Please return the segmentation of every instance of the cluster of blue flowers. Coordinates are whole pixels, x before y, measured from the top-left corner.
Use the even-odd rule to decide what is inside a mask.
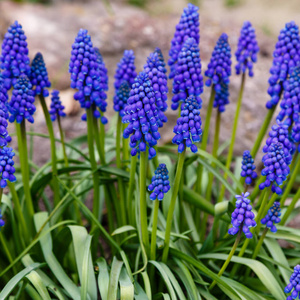
[[[31,65],[30,79],[31,83],[35,89],[33,89],[35,95],[39,95],[41,94],[45,97],[49,96],[49,91],[47,90],[51,85],[51,84],[48,78],[48,74],[45,63],[43,57],[41,53],[37,53],[34,58]]]
[[[154,51],[156,53],[157,53],[160,63],[160,65],[162,69],[163,73],[167,74],[165,73],[167,73],[166,65],[165,63],[163,54],[160,48],[156,47]]]
[[[261,221],[261,223],[271,230],[271,232],[275,233],[277,232],[277,228],[275,224],[277,224],[282,220],[280,219],[281,213],[280,202],[274,202],[273,206],[270,208],[267,214]]]
[[[108,90],[108,83],[109,77],[108,79],[107,69],[104,62],[103,58],[98,48],[94,47],[94,51],[95,51],[97,57],[97,61],[99,65],[100,79],[101,92],[102,90],[105,98],[103,100],[107,99],[106,98],[106,94],[103,92]]]
[[[57,117],[58,116],[65,117],[66,115],[64,111],[64,107],[65,108],[60,101],[59,92],[58,90],[53,90],[51,94],[52,95],[51,100],[50,108],[49,113],[52,121],[55,121]]]
[[[189,96],[185,101],[180,116],[177,120],[177,123],[173,130],[175,134],[171,142],[178,145],[178,152],[181,153],[185,150],[186,147],[189,147],[194,154],[198,151],[197,146],[193,143],[200,142],[201,137],[202,133],[201,125],[202,125],[200,114],[200,109],[199,104],[194,96]]]
[[[151,82],[148,76],[145,72],[140,72],[138,76],[137,76],[130,92],[130,96],[124,110],[124,115],[122,119],[122,123],[129,123],[123,134],[123,138],[127,138],[131,135],[130,139],[131,155],[134,156],[140,151],[145,153],[147,146],[149,147],[149,159],[153,158],[157,153],[153,147],[157,144],[157,140],[160,139],[160,135],[158,131],[158,121],[159,123],[158,109],[156,105],[155,97]]]
[[[26,35],[25,35],[21,25],[16,21],[8,29],[8,30],[4,37],[2,45],[2,50],[0,60],[0,67],[3,71],[2,74],[5,79],[6,88],[9,89],[16,83],[16,81],[20,76],[22,74],[29,76],[30,72],[30,61],[28,55],[28,51],[26,39]]]
[[[257,53],[259,52],[259,48],[256,39],[255,30],[252,25],[249,21],[245,21],[241,29],[240,35],[236,52],[235,53],[237,63],[235,67],[236,70],[236,74],[245,73],[248,68],[250,78],[254,75],[253,70],[253,63],[257,62]]]
[[[13,158],[15,154],[12,148],[10,147],[4,146],[0,151],[0,171],[1,175],[0,186],[1,188],[5,188],[7,185],[7,179],[11,182],[15,182],[16,181],[14,164]]]
[[[300,299],[300,265],[298,265],[294,267],[294,271],[290,278],[290,283],[285,287],[284,291],[285,293],[289,293],[292,292],[291,295],[286,298],[286,300]]]
[[[273,63],[270,72],[269,84],[268,93],[272,98],[267,102],[266,107],[270,109],[275,106],[276,106],[279,101],[284,88],[285,88],[289,74],[291,74],[294,67],[297,66],[300,60],[300,46],[299,29],[297,25],[293,21],[286,24],[284,29],[282,29],[278,38],[273,55]]]
[[[147,187],[149,191],[153,191],[150,195],[150,199],[153,200],[157,199],[161,201],[164,197],[164,193],[165,194],[170,190],[170,186],[168,172],[167,168],[165,164],[160,164],[156,170],[155,172],[155,176],[153,176],[151,180],[151,184]]]
[[[188,3],[188,7],[185,8],[182,14],[179,22],[176,26],[176,30],[175,31],[174,36],[171,42],[171,47],[169,53],[170,57],[168,63],[171,68],[169,78],[173,78],[176,73],[176,66],[178,59],[179,54],[184,43],[188,38],[193,38],[198,46],[200,37],[199,30],[199,18],[198,7]]]
[[[213,101],[213,106],[214,108],[218,108],[219,112],[221,113],[225,111],[225,105],[229,104],[229,89],[228,84],[222,83],[221,84],[221,90],[217,93],[215,94],[214,103]]]
[[[245,183],[249,185],[251,184],[253,179],[257,178],[257,173],[253,170],[255,170],[254,160],[251,155],[249,150],[245,150],[243,154],[242,166],[241,169],[242,169],[241,174],[242,177],[246,177],[245,182]]]
[[[4,219],[3,221],[3,217],[1,213],[1,208],[0,211],[0,228],[4,226],[5,224]]]
[[[172,103],[171,107],[174,111],[178,108],[180,103],[184,102],[186,98],[193,95],[196,99],[201,109],[202,101],[200,97],[203,91],[203,78],[201,74],[201,64],[199,48],[194,38],[188,38],[183,45],[180,52],[178,57],[178,61],[176,66],[176,70],[173,82],[173,89],[172,91],[174,95],[172,98]]]
[[[6,108],[4,104],[2,103],[0,103],[0,147],[6,146],[11,140],[11,138],[8,133],[7,129],[8,123],[7,118],[8,120],[8,114],[5,110]]]
[[[116,93],[113,99],[114,103],[114,110],[119,113],[122,118],[124,115],[124,108],[127,104],[127,101],[129,97],[130,92],[130,88],[128,82],[124,80],[120,86],[116,91]]]
[[[252,238],[253,235],[250,230],[251,227],[255,227],[257,225],[254,219],[255,215],[252,211],[252,207],[250,203],[250,201],[247,197],[251,194],[247,192],[246,193],[242,193],[242,195],[237,195],[235,196],[237,200],[235,204],[237,206],[236,207],[231,216],[231,223],[233,227],[229,228],[228,232],[230,235],[234,235],[238,233],[239,231],[243,231],[247,239],[248,238]]]
[[[292,139],[295,144],[298,143],[298,151],[300,151],[300,121],[299,121],[297,122],[296,122],[292,128],[292,132],[291,135]]]

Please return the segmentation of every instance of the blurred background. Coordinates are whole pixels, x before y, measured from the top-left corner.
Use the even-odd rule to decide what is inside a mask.
[[[153,51],[155,47],[160,47],[167,62],[170,43],[181,14],[188,1],[182,0],[118,0],[114,1],[104,0],[50,0],[12,1],[0,0],[0,41],[1,43],[8,26],[17,19],[22,26],[27,36],[30,60],[38,52],[42,53],[48,69],[49,77],[53,88],[61,90],[61,99],[66,107],[67,116],[63,121],[67,139],[73,138],[86,131],[86,124],[80,118],[82,113],[78,104],[73,98],[74,90],[70,90],[70,78],[68,72],[68,68],[71,46],[79,29],[84,28],[88,30],[95,47],[99,47],[109,73],[110,80],[109,84],[107,117],[112,122],[113,111],[112,99],[114,91],[113,86],[113,78],[116,66],[125,49],[133,49],[135,53],[137,72],[141,71],[148,55]],[[300,20],[300,11],[299,0],[199,0],[191,2],[199,6],[200,18],[200,46],[203,74],[210,59],[210,55],[219,36],[223,31],[228,34],[233,56],[233,63],[230,90],[230,102],[222,116],[221,142],[228,140],[230,136],[240,82],[241,78],[234,74],[235,59],[234,55],[241,27],[245,20],[249,20],[256,29],[257,37],[260,50],[257,63],[254,68],[254,78],[247,78],[235,150],[235,154],[240,154],[246,149],[251,149],[253,142],[266,114],[265,104],[268,99],[267,89],[268,85],[269,70],[272,62],[272,54],[280,29],[284,27],[286,22]],[[173,136],[172,130],[177,118],[177,112],[168,110],[169,124],[162,129],[162,143],[170,141]],[[37,164],[46,162],[49,157],[49,146],[45,143],[39,143],[35,160]],[[39,132],[46,132],[46,128],[43,115],[38,108],[33,129]],[[205,87],[202,97],[203,105],[201,116],[205,120],[205,112],[210,92],[210,88]],[[169,82],[169,101],[171,101],[171,82]],[[214,129],[214,118],[212,118],[211,133]]]

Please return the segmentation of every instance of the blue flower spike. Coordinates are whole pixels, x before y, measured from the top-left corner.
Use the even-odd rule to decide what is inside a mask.
[[[34,58],[31,65],[30,80],[34,88],[33,90],[35,95],[38,95],[43,94],[44,97],[48,97],[50,92],[46,89],[52,86],[48,78],[48,74],[45,63],[43,57],[41,53],[37,53]]]
[[[108,89],[108,83],[109,77],[108,79],[107,69],[105,65],[104,61],[99,49],[95,47],[94,46],[94,50],[95,52],[97,57],[97,61],[99,65],[100,77],[101,84],[101,88],[103,91],[107,91]]]
[[[234,227],[229,228],[228,232],[231,236],[236,234],[241,230],[243,231],[246,237],[246,238],[250,238],[254,237],[250,230],[251,227],[255,227],[257,225],[254,219],[255,217],[254,213],[252,211],[252,207],[248,198],[250,194],[251,193],[245,192],[247,193],[242,193],[242,195],[237,195],[235,196],[237,200],[235,204],[237,206],[236,207],[231,216],[231,223]]]
[[[177,65],[178,57],[183,45],[188,38],[193,38],[198,46],[200,37],[199,30],[199,16],[198,7],[192,4],[188,4],[188,7],[184,8],[184,10],[182,14],[179,22],[176,26],[174,36],[171,42],[171,47],[169,53],[170,59],[169,57],[168,64],[171,70],[169,77],[170,79],[174,77],[176,73],[176,69]]]
[[[49,109],[50,116],[52,121],[55,121],[58,115],[62,117],[65,117],[66,115],[64,111],[64,107],[65,108],[62,104],[61,100],[60,102],[59,91],[57,90],[53,90],[51,94],[52,95],[51,98],[50,111]]]
[[[5,224],[4,219],[3,221],[3,217],[1,213],[1,208],[0,211],[0,230],[2,226],[3,227]]]
[[[274,224],[278,224],[281,220],[280,218],[281,214],[280,202],[274,202],[273,206],[270,208],[267,214],[261,221],[262,224],[269,228],[271,232],[276,233],[277,231],[276,225]]]
[[[124,109],[124,115],[121,122],[129,124],[123,133],[123,138],[130,138],[131,155],[134,156],[139,152],[145,152],[148,145],[149,149],[149,159],[153,158],[156,154],[154,147],[160,138],[160,135],[158,131],[159,126],[158,125],[159,122],[158,109],[156,105],[155,95],[148,75],[144,72],[140,72],[138,76],[137,76],[130,92],[130,96]]]
[[[245,73],[248,69],[248,73],[251,78],[254,75],[253,70],[253,63],[257,63],[257,54],[259,51],[259,49],[256,38],[255,29],[249,21],[245,21],[241,29],[237,49],[235,53],[237,63],[235,67],[237,76],[238,74]]]
[[[155,172],[155,176],[153,176],[151,180],[151,184],[148,186],[148,190],[153,192],[149,195],[151,200],[155,200],[157,199],[161,201],[164,197],[164,193],[165,194],[170,190],[170,186],[168,172],[167,168],[165,164],[160,164],[156,170]]]
[[[190,96],[194,96],[196,99],[201,109],[202,101],[200,97],[203,91],[203,78],[201,74],[201,62],[199,48],[194,38],[188,38],[184,43],[179,54],[176,69],[176,71],[173,82],[173,89],[172,91],[174,95],[172,99],[171,109],[176,110],[182,102],[183,102]]]
[[[287,84],[287,80],[292,71],[295,66],[297,66],[300,60],[300,46],[299,29],[295,22],[291,21],[284,26],[286,27],[282,29],[278,37],[278,41],[276,44],[275,49],[273,53],[273,61],[272,66],[270,69],[270,73],[268,93],[270,95],[271,99],[267,102],[266,106],[269,110],[278,104],[280,97]]]
[[[287,300],[300,299],[300,265],[298,265],[294,267],[294,271],[290,278],[290,283],[285,287],[284,292],[287,293],[292,293],[285,299]]]
[[[228,84],[224,83],[221,83],[221,89],[217,94],[216,92],[213,104],[213,107],[218,109],[219,112],[222,113],[225,111],[225,105],[229,104],[229,89]]]
[[[175,134],[171,142],[178,145],[178,152],[182,153],[186,147],[189,147],[193,153],[196,153],[198,150],[195,144],[196,142],[200,142],[202,133],[201,125],[202,125],[200,114],[200,108],[198,103],[195,97],[191,96],[186,99],[180,116],[177,120],[177,123],[173,130]]]
[[[114,107],[113,107],[116,112],[120,112],[119,113],[122,118],[124,115],[124,109],[127,104],[128,99],[130,94],[130,88],[128,83],[125,79],[120,86],[116,91],[116,95],[115,95],[113,100],[114,104]]]
[[[292,128],[291,136],[294,143],[294,144],[298,144],[298,151],[300,151],[300,120],[296,122]]]
[[[12,96],[10,101],[8,104],[8,108],[11,115],[8,120],[11,122],[17,121],[15,122],[20,123],[26,118],[30,123],[34,123],[33,115],[36,109],[34,102],[35,98],[34,97],[34,93],[32,90],[32,85],[28,77],[23,73],[18,79],[15,84],[12,92]]]
[[[0,151],[0,179],[0,187],[4,189],[7,185],[7,180],[11,182],[15,182],[16,181],[14,164],[13,158],[15,154],[12,148],[10,147],[4,146]]]
[[[0,103],[2,103],[4,108],[5,107],[6,107],[8,101],[8,96],[7,89],[5,84],[5,80],[1,72],[0,75]],[[6,111],[8,111],[7,108],[6,109]]]
[[[163,54],[160,48],[156,47],[154,51],[154,53],[157,53],[160,63],[160,65],[162,68],[163,73],[167,74],[165,73],[167,73],[166,65]]]
[[[257,178],[257,173],[254,171],[256,167],[255,167],[253,158],[252,157],[249,150],[247,150],[243,152],[243,157],[241,169],[242,169],[241,174],[242,177],[245,177],[245,182],[248,186],[249,185],[251,184],[253,179]]]
[[[30,61],[28,55],[28,49],[26,40],[27,38],[23,30],[21,25],[16,21],[8,28],[8,30],[4,37],[2,45],[2,50],[0,58],[0,67],[3,71],[2,74],[5,80],[6,84],[6,88],[9,89],[14,85],[15,85],[16,81],[20,76],[22,74],[29,76],[30,72]]]

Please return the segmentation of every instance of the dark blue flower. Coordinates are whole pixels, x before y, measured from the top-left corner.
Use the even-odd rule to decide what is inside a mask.
[[[7,108],[1,101],[0,104],[0,147],[6,146],[11,140],[11,138],[8,133],[7,129],[8,123],[8,117]]]
[[[124,109],[127,104],[127,100],[128,100],[130,94],[130,90],[128,82],[125,79],[120,86],[116,91],[116,93],[113,100],[114,102],[114,110],[117,112],[119,112],[121,117],[125,116],[124,115]]]
[[[237,51],[235,53],[237,64],[235,67],[236,71],[236,74],[245,73],[248,68],[249,72],[249,76],[252,77],[253,75],[253,63],[257,62],[257,53],[259,52],[259,48],[257,42],[255,33],[255,29],[249,21],[245,21],[241,30],[238,45]]]
[[[290,283],[285,287],[284,291],[285,293],[289,293],[292,292],[291,295],[286,298],[286,300],[300,299],[300,265],[298,265],[294,267],[294,271],[290,278]]]
[[[252,206],[250,205],[250,201],[247,197],[251,194],[247,192],[246,193],[242,193],[242,195],[237,195],[235,196],[237,200],[235,204],[237,206],[236,207],[231,216],[231,223],[234,227],[229,228],[228,232],[231,236],[236,234],[241,230],[243,231],[247,239],[248,238],[252,238],[252,233],[251,233],[249,228],[254,227],[257,225],[254,219],[255,215],[252,211]]]
[[[229,89],[228,84],[224,83],[221,83],[221,89],[217,94],[216,92],[213,104],[213,107],[218,108],[219,112],[221,113],[225,111],[225,105],[229,104]]]
[[[177,119],[177,123],[172,131],[176,134],[173,138],[171,142],[178,145],[178,152],[181,153],[184,151],[185,147],[189,147],[193,153],[197,153],[197,146],[193,143],[200,142],[201,137],[202,133],[201,125],[202,125],[200,114],[200,108],[195,96],[191,96],[186,99],[179,118]]]
[[[156,105],[159,110],[159,118],[161,122],[158,123],[159,127],[162,127],[163,123],[167,122],[167,118],[164,113],[167,109],[168,105],[167,104],[167,92],[168,94],[167,78],[166,74],[163,72],[163,68],[161,67],[161,63],[157,54],[157,53],[153,52],[155,53],[151,53],[147,59],[147,62],[144,66],[144,71],[148,76],[151,82],[155,96],[156,101]]]
[[[188,3],[188,7],[184,8],[184,10],[182,14],[179,22],[176,26],[176,30],[175,31],[174,36],[171,42],[171,47],[169,53],[170,57],[168,63],[171,69],[170,73],[169,78],[173,78],[176,73],[176,66],[178,59],[179,54],[184,43],[188,38],[193,38],[198,46],[200,37],[199,30],[199,18],[198,7]]]
[[[174,95],[172,99],[172,103],[171,107],[174,111],[178,108],[180,103],[185,101],[189,96],[194,96],[196,99],[201,109],[202,101],[200,96],[203,91],[203,78],[201,74],[201,62],[200,57],[199,48],[194,38],[188,38],[184,43],[178,56],[178,60],[176,68],[176,73],[174,77],[173,84],[173,91]]]
[[[48,78],[48,74],[45,63],[43,57],[41,53],[37,53],[34,58],[31,65],[30,80],[32,84],[35,89],[33,89],[35,95],[40,95],[41,93],[45,97],[49,96],[49,91],[45,88],[50,88],[51,84]]]
[[[258,186],[262,190],[267,187],[269,187],[272,183],[272,191],[279,195],[283,194],[282,193],[282,189],[280,187],[287,178],[290,172],[290,170],[288,166],[290,163],[288,156],[284,153],[283,144],[279,142],[273,143],[268,147],[268,153],[263,156],[262,160],[264,164],[265,168],[262,170],[261,175],[266,177],[266,181]]]
[[[122,123],[129,123],[125,129],[123,134],[124,138],[128,138],[131,135],[130,139],[131,155],[134,156],[140,151],[145,152],[148,145],[149,148],[149,158],[155,157],[156,152],[153,146],[157,145],[157,140],[160,139],[160,135],[158,131],[158,121],[159,123],[158,110],[156,104],[154,92],[148,76],[145,72],[140,72],[138,76],[137,76],[130,92],[130,96],[124,109],[124,115],[122,119]]]
[[[155,172],[155,176],[153,176],[151,180],[151,184],[148,186],[148,190],[152,192],[149,199],[153,200],[157,199],[159,200],[163,200],[165,194],[170,190],[170,186],[168,172],[167,168],[165,164],[160,164]]]
[[[280,99],[281,94],[287,83],[288,76],[292,73],[293,68],[297,65],[300,60],[299,28],[293,20],[292,22],[286,24],[284,29],[282,29],[278,38],[273,55],[273,61],[270,73],[268,93],[272,98],[267,102],[266,107],[269,109],[277,105]]]
[[[281,214],[280,202],[274,202],[273,206],[270,208],[267,214],[261,221],[262,224],[267,225],[265,226],[271,230],[271,232],[276,233],[277,231],[276,225],[274,224],[278,224],[281,220],[280,218]]]
[[[300,67],[295,67],[291,75],[286,82],[286,84],[284,90],[283,98],[280,104],[281,110],[276,119],[281,121],[286,117],[288,118],[284,121],[287,125],[291,125],[293,122],[297,122],[299,120],[300,110]]]
[[[99,65],[100,76],[101,88],[103,91],[107,91],[108,89],[108,81],[109,79],[107,73],[107,69],[104,62],[103,58],[98,48],[95,47],[94,50],[96,54],[97,58],[97,61]],[[104,101],[106,99],[105,97]]]
[[[59,91],[57,90],[53,90],[51,94],[52,95],[51,99],[50,110],[49,109],[50,116],[52,121],[55,121],[58,115],[62,117],[65,117],[66,115],[64,111],[63,111],[65,107],[62,104],[60,100],[59,93]]]
[[[295,146],[296,146],[297,143],[298,145],[298,151],[300,151],[300,120],[296,122],[292,128],[291,135],[292,140]]]
[[[167,73],[166,65],[164,59],[163,54],[160,48],[156,47],[154,51],[156,53],[157,53],[160,63],[160,65],[162,68],[163,73],[167,74],[165,73]]]
[[[32,90],[32,85],[30,81],[26,75],[22,74],[17,80],[13,88],[11,100],[8,104],[8,108],[11,115],[8,120],[11,122],[17,121],[15,122],[20,123],[26,118],[30,123],[34,123],[33,115],[36,109],[34,102],[34,93]]]
[[[13,158],[15,154],[12,149],[13,148],[4,146],[0,151],[0,179],[1,177],[0,183],[0,187],[4,189],[7,185],[7,180],[11,182],[15,182],[16,181],[14,164]]]
[[[253,179],[257,178],[257,173],[254,171],[256,167],[255,167],[253,158],[252,157],[249,150],[245,150],[243,154],[243,157],[241,169],[242,169],[241,174],[242,177],[246,177],[245,182],[249,185],[251,184]]]
[[[5,224],[4,219],[3,221],[3,217],[1,213],[1,208],[0,211],[0,228],[4,226]]]
[[[8,111],[7,107],[8,99],[8,93],[5,85],[5,81],[2,75],[2,73],[0,73],[0,103],[2,104],[1,109],[7,114],[6,119],[8,119]]]
[[[30,61],[28,55],[28,51],[26,39],[27,39],[21,25],[16,21],[8,29],[8,30],[4,37],[2,45],[2,51],[0,59],[0,67],[3,71],[2,74],[6,81],[6,86],[9,90],[13,84],[14,85],[17,79],[21,74],[26,74],[28,77],[30,73],[30,67],[29,65]]]

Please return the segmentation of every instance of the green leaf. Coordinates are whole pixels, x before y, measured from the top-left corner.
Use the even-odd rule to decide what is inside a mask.
[[[110,275],[109,283],[108,296],[108,300],[115,300],[117,299],[118,281],[123,263],[124,262],[117,260],[114,256],[113,260]]]
[[[119,278],[120,288],[120,299],[123,300],[133,300],[134,298],[134,288],[133,284],[130,279],[127,273],[125,268],[122,268],[121,273]]]
[[[146,271],[142,272],[141,273],[141,274],[143,278],[144,284],[146,295],[145,295],[147,298],[151,300],[152,298],[151,286],[150,282],[149,277]]]
[[[137,281],[135,284],[135,295],[134,299],[137,300],[150,300],[153,298],[148,298],[147,294],[145,292],[139,284]],[[143,273],[144,272],[140,273],[143,274]]]
[[[109,278],[109,273],[107,264],[104,258],[100,257],[96,262],[99,269],[98,280],[98,285],[100,293],[101,299],[104,300],[108,300],[108,296]]]
[[[36,271],[33,270],[27,275],[26,276],[36,289],[43,300],[51,300],[50,296],[41,278]]]
[[[120,227],[113,231],[112,235],[111,233],[112,236],[120,234],[125,232],[132,231],[132,230],[136,231],[136,228],[130,225],[126,225],[121,227]]]

